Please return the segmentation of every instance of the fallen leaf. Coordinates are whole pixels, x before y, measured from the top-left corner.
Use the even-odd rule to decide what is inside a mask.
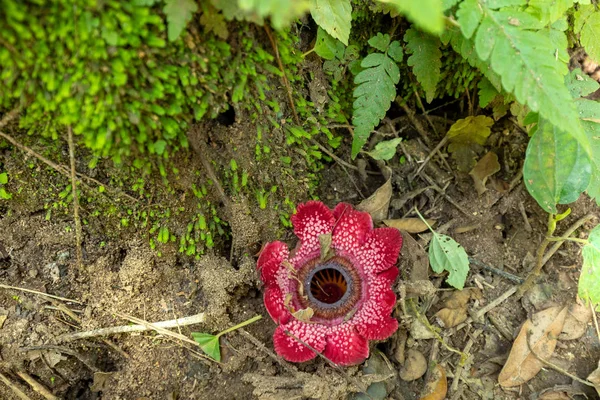
[[[333,234],[330,233],[326,234],[322,234],[318,236],[318,238],[320,245],[320,260],[323,261],[329,258],[328,255],[330,252],[332,239],[332,235]]]
[[[451,328],[456,326],[463,322],[467,319],[467,304],[473,292],[471,289],[466,289],[461,291],[455,291],[444,301],[444,307],[435,314],[435,316],[438,320],[439,324],[444,328]]]
[[[412,338],[417,340],[422,339],[431,339],[435,337],[434,333],[422,322],[419,319],[415,318],[411,324],[410,330],[410,334]]]
[[[406,263],[408,268],[404,268],[401,270],[410,270],[410,281],[412,282],[424,280],[429,280],[429,262],[428,255],[420,244],[409,234],[403,234],[403,244],[400,261],[402,267]]]
[[[592,317],[592,313],[591,309],[583,304],[576,303],[569,306],[563,329],[559,336],[559,340],[573,340],[581,338],[585,333],[588,327],[588,323]]]
[[[399,372],[400,378],[405,381],[413,381],[423,376],[427,370],[427,361],[424,356],[420,351],[414,349],[410,349],[407,353],[404,363]]]
[[[2,329],[3,325],[6,320],[8,316],[6,315],[0,315],[0,329]]]
[[[598,368],[591,373],[587,378],[588,381],[591,382],[598,393],[600,396],[600,362],[599,360],[598,367]]]
[[[387,219],[382,221],[386,226],[395,228],[410,233],[419,233],[427,230],[428,226],[419,218],[404,218],[400,219]],[[437,221],[433,219],[426,219],[427,223],[431,226]]]
[[[546,309],[535,314],[524,323],[517,337],[514,342],[507,361],[499,375],[498,380],[499,384],[504,387],[511,387],[518,386],[526,382],[535,376],[544,365],[537,357],[541,357],[545,360],[549,359],[553,353],[556,346],[558,336],[562,330],[564,325],[567,313],[567,307],[561,307],[557,306]],[[534,351],[536,355],[531,352]]]
[[[493,119],[486,116],[481,115],[479,116],[470,116],[464,119],[460,119],[451,126],[447,134],[449,138],[450,143],[476,143],[483,146],[491,132],[491,127],[494,123]]]
[[[310,320],[313,316],[314,314],[314,310],[310,307],[305,308],[307,309],[301,309],[291,314],[300,321],[305,322],[310,322]]]
[[[496,173],[501,169],[500,165],[498,161],[498,156],[493,152],[489,152],[483,157],[482,157],[472,170],[468,173],[473,178],[474,184],[476,190],[479,195],[483,194],[487,190],[485,185],[488,178]]]
[[[356,210],[367,212],[371,215],[374,224],[387,218],[390,201],[392,195],[391,174],[391,170],[388,166],[389,171],[387,172],[388,178],[384,184],[380,187],[368,198],[364,200],[356,206]]]
[[[447,391],[447,380],[444,368],[441,365],[437,364],[431,372],[428,378],[425,386],[420,396],[419,400],[442,400],[446,397]]]

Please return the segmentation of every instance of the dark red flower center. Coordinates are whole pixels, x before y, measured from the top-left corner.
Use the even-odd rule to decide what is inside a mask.
[[[301,308],[313,308],[315,321],[325,323],[346,316],[354,307],[361,298],[362,288],[362,282],[357,271],[350,261],[342,257],[336,256],[323,262],[318,257],[306,263],[298,272],[298,278],[299,282],[297,298]]]

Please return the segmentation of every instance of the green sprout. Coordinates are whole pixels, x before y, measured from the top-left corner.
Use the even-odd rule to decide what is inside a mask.
[[[262,317],[261,315],[257,315],[239,324],[225,330],[215,335],[210,334],[206,333],[196,332],[192,332],[191,334],[193,338],[199,345],[202,350],[209,356],[220,363],[221,357],[219,339],[220,336],[238,329],[260,320]]]

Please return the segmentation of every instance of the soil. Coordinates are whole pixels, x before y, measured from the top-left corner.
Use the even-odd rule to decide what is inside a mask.
[[[266,314],[255,264],[260,245],[277,238],[295,246],[291,229],[281,229],[278,212],[268,207],[263,209],[240,193],[221,200],[213,187],[213,198],[231,228],[230,238],[196,259],[179,254],[176,244],[167,244],[158,251],[149,248],[147,234],[132,229],[114,232],[110,222],[94,221],[84,227],[84,266],[78,266],[72,218],[69,212],[46,218],[43,195],[33,189],[31,198],[0,204],[0,284],[61,296],[57,299],[15,289],[0,288],[0,372],[31,399],[43,399],[16,372],[26,372],[60,399],[326,399],[369,398],[358,392],[367,387],[372,398],[417,399],[425,384],[425,377],[407,383],[397,375],[408,349],[416,350],[443,366],[450,386],[459,366],[459,357],[448,348],[463,350],[471,338],[470,356],[457,387],[447,395],[452,399],[536,399],[551,388],[561,398],[599,398],[596,392],[562,373],[546,367],[526,384],[509,391],[497,385],[497,377],[521,324],[535,312],[554,304],[567,305],[576,302],[577,282],[582,261],[580,244],[566,242],[545,266],[537,285],[521,299],[511,296],[480,321],[471,321],[458,327],[440,329],[442,340],[414,338],[410,327],[415,318],[400,299],[395,313],[401,322],[399,332],[385,342],[372,344],[372,355],[366,365],[342,369],[334,368],[321,358],[294,366],[275,356],[271,336],[276,326]],[[414,207],[436,222],[437,231],[453,237],[477,261],[524,279],[531,270],[537,248],[546,233],[547,215],[528,194],[519,176],[527,137],[508,122],[497,124],[485,150],[496,150],[503,169],[491,178],[484,193],[479,196],[469,175],[456,171],[454,161],[434,157],[416,178],[410,178],[430,150],[410,123],[399,153],[407,160],[391,159],[393,192],[388,213],[390,219],[411,215]],[[234,124],[208,123],[202,128],[206,135],[195,138],[204,144],[174,161],[181,172],[173,186],[186,188],[198,178],[189,171],[202,168],[201,157],[214,161],[215,173],[223,180],[223,169],[232,157],[258,181],[266,183],[288,178],[289,198],[306,201],[306,183],[282,176],[278,167],[254,159],[253,127],[245,121],[244,111],[237,110]],[[173,329],[189,338],[191,332],[216,333],[259,314],[264,319],[221,338],[222,362],[209,360],[197,347],[156,332],[130,333],[68,341],[59,339],[63,334],[129,324],[123,316],[134,316],[152,322],[205,313],[204,323]],[[401,276],[395,288],[399,297],[405,284],[428,278],[436,289],[420,296],[416,307],[434,326],[440,328],[435,316],[451,288],[423,262],[423,252],[432,234],[411,234],[416,244],[404,246],[400,261]],[[322,173],[319,196],[330,208],[341,201],[356,204],[376,190],[385,180],[378,174],[366,175],[359,170],[380,171],[377,163],[356,164],[359,172],[333,162]],[[580,339],[560,342],[550,361],[583,380],[595,369],[600,358],[600,340],[591,321]],[[466,286],[480,291],[468,304],[468,312],[480,309],[516,285],[505,277],[472,263]],[[3,164],[21,178],[26,193],[41,180],[50,184],[64,179],[43,166],[32,170],[16,148],[2,153]],[[584,195],[572,207],[571,215],[559,223],[558,235],[588,212],[596,216],[577,231],[584,237],[600,216],[597,205]],[[301,169],[303,158],[286,146],[281,132],[272,131],[273,158],[287,153]],[[0,382],[0,398],[10,400],[19,398]],[[346,143],[338,155],[348,160]],[[85,170],[85,160],[78,160],[78,170]],[[430,137],[435,144],[441,137]]]

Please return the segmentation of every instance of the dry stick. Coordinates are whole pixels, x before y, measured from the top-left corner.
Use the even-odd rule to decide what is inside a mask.
[[[485,314],[496,307],[507,299],[511,296],[518,290],[518,286],[513,286],[507,291],[484,307],[475,312],[474,317],[476,321],[481,319]]]
[[[283,359],[274,353],[269,349],[258,339],[241,327],[238,331],[240,333],[244,336],[253,344],[264,352],[271,358],[284,368],[293,374],[297,374],[298,372],[297,368],[283,360]]]
[[[100,371],[92,362],[78,352],[66,347],[54,345],[43,345],[39,346],[31,346],[18,349],[23,352],[38,351],[53,351],[61,353],[70,355],[76,358],[87,367],[90,371],[95,372]]]
[[[174,328],[179,326],[183,326],[201,323],[205,321],[205,313],[201,313],[195,315],[173,320],[162,321],[154,323],[150,323],[142,320],[135,319],[140,322],[133,321],[139,324],[137,325],[128,325],[103,328],[87,331],[61,335],[56,338],[56,341],[63,342],[102,336],[107,336],[115,334],[133,332],[139,332],[151,330],[156,330],[162,333],[166,331],[172,334],[174,333],[165,329],[166,328]],[[125,316],[118,313],[117,315],[125,319],[133,320],[135,317]],[[196,342],[184,336],[185,341],[198,345]]]
[[[550,238],[551,238],[554,231],[555,223],[551,223],[552,215],[549,215],[548,228],[546,236],[538,249],[536,266],[533,271],[531,271],[525,281],[519,289],[517,293],[517,298],[521,298],[526,291],[532,286],[539,275],[543,267],[565,241],[557,241],[548,252],[544,254],[545,250],[551,242]],[[563,233],[563,237],[568,237],[571,235],[586,222],[595,216],[593,213],[588,213],[577,221]]]
[[[590,300],[590,303],[589,303],[592,313],[593,320],[596,332],[599,340],[600,340],[600,329],[596,315],[595,309],[594,306]]]
[[[36,380],[26,372],[21,370],[16,372],[19,377],[20,377],[30,385],[34,391],[38,393],[48,400],[60,400],[60,398],[56,396],[47,388]]]
[[[414,114],[415,114],[414,111],[409,108],[403,100],[400,104],[400,105],[406,113],[410,121],[415,127],[417,131],[421,136],[427,144],[429,146],[431,142],[431,141],[426,131],[423,127],[420,121],[416,118]]]
[[[291,87],[287,78],[282,61],[281,60],[277,44],[274,38],[268,25],[265,23],[264,28],[266,33],[269,39],[275,54],[276,59],[279,67],[282,73],[282,80],[286,89],[288,99],[292,110],[295,123],[300,127],[300,121],[295,108]]]
[[[490,265],[486,264],[479,260],[472,257],[468,257],[469,262],[478,266],[486,270],[495,274],[511,281],[518,284],[522,284],[524,281],[524,279],[515,275],[499,269]]]
[[[0,288],[2,288],[12,290],[16,290],[20,291],[39,295],[59,300],[63,301],[76,303],[78,304],[82,304],[84,303],[76,300],[75,300],[57,296],[41,292],[34,290],[18,287],[11,286],[2,284],[0,284]]]
[[[563,237],[567,237],[571,236],[574,232],[584,224],[591,219],[595,217],[595,214],[591,213],[588,213],[578,220],[562,234]],[[565,241],[561,241],[554,244],[550,249],[544,256],[543,260],[543,264],[546,264],[549,260],[556,252]]]
[[[448,142],[449,138],[447,134],[438,144],[427,156],[423,162],[421,164],[415,173],[413,173],[410,179],[410,180],[414,180],[417,175],[422,171],[427,164],[440,149]]]
[[[73,138],[73,133],[70,125],[67,129],[68,133],[68,142],[69,148],[70,168],[73,202],[73,214],[75,222],[76,243],[76,247],[78,267],[81,271],[83,268],[82,239],[82,230],[81,221],[79,217],[79,200],[77,190],[77,184],[75,162],[75,154]]]
[[[459,363],[457,368],[454,374],[453,380],[450,391],[453,393],[457,391],[459,382],[465,366],[468,359],[472,356],[470,353],[471,348],[474,344],[474,340],[478,338],[483,331],[482,329],[478,329],[473,332],[467,343],[463,349],[463,353],[467,356],[464,363]]]
[[[595,388],[595,385],[591,382],[580,378],[576,376],[548,361],[543,358],[535,352],[530,342],[530,338],[531,334],[528,332],[526,341],[530,352],[540,361],[547,366],[564,375],[568,377],[585,385]]]
[[[455,207],[461,212],[465,215],[471,218],[474,216],[467,211],[450,197],[450,196],[446,194],[444,190],[439,187],[436,182],[423,171],[422,171],[419,176],[423,177],[429,184],[433,189],[439,193],[451,204]]]
[[[10,142],[14,146],[38,159],[58,172],[70,178],[70,171],[65,167],[55,163],[28,147],[18,142],[10,136],[0,131],[0,136]],[[95,179],[83,174],[76,172],[76,175],[79,177],[78,182],[83,183],[84,179],[93,183],[99,186],[101,186],[112,192],[123,196],[135,202],[139,202],[139,200],[126,193],[114,188],[110,187]],[[0,129],[3,125],[4,118],[0,123]],[[10,113],[4,117],[8,117]]]
[[[0,373],[0,381],[1,381],[12,390],[14,394],[18,397],[23,400],[31,400],[31,398],[29,397],[14,384],[7,378],[4,374]]]
[[[313,139],[311,140],[318,148],[329,156],[342,166],[358,171],[360,169],[356,166],[346,162],[340,158],[330,151],[325,147],[315,140]],[[366,170],[365,170],[366,173],[370,175],[377,175],[378,177],[382,173],[374,171]]]

